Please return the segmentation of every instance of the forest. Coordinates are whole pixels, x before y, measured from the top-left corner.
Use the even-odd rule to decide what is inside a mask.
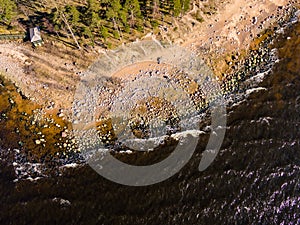
[[[43,32],[53,36],[68,40],[72,40],[79,47],[83,45],[102,45],[110,48],[112,43],[119,43],[128,40],[133,40],[141,36],[147,32],[157,30],[160,25],[167,24],[175,30],[178,28],[172,25],[174,18],[178,19],[185,15],[192,7],[193,0],[82,0],[72,1],[38,0],[29,1],[21,0],[0,0],[0,26],[10,29],[14,29],[21,25],[27,29],[31,26],[39,26]],[[209,6],[208,10],[195,13],[195,19],[201,22],[203,21],[202,14],[213,12],[215,9]]]

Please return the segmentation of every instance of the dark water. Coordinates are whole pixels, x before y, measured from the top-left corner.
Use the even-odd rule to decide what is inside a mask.
[[[243,103],[228,108],[228,128],[221,150],[213,164],[205,172],[199,172],[198,167],[201,157],[201,153],[206,147],[208,136],[202,136],[196,151],[191,161],[175,176],[161,183],[147,187],[130,187],[118,185],[103,178],[87,166],[83,166],[62,171],[63,176],[51,176],[34,182],[26,180],[14,183],[15,176],[13,166],[6,162],[1,160],[0,171],[0,224],[300,224],[300,90],[300,23],[289,27],[284,35],[280,35],[274,45],[279,51],[280,62],[275,65],[272,73],[259,85],[267,89],[252,94]]]

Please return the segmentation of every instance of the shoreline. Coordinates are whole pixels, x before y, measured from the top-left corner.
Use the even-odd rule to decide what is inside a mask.
[[[58,123],[54,122],[55,123],[50,123],[50,126],[57,126],[56,130],[55,131],[56,137],[60,139],[59,141],[60,145],[56,146],[52,146],[54,153],[59,153],[59,151],[63,151],[62,152],[58,157],[58,158],[62,156],[67,157],[66,155],[69,154],[64,152],[64,151],[68,152],[68,149],[72,151],[75,147],[77,143],[73,143],[73,141],[72,132],[69,133],[69,132],[71,128],[68,126],[62,124],[69,123],[69,120],[68,111],[63,110],[55,109],[55,107],[50,107],[52,108],[47,109],[48,114],[46,113],[48,115],[54,110],[56,118],[55,120],[58,121],[62,120],[65,122],[62,122],[62,121]],[[39,147],[37,151],[41,151],[39,154],[43,155],[43,151],[49,151],[49,149],[41,147],[40,144],[47,144],[43,142],[44,138],[43,136],[42,136],[37,139],[32,140],[33,143],[29,144],[33,148],[37,146]],[[258,57],[254,55],[252,55],[253,59],[249,61],[243,61],[243,58],[238,59],[241,60],[243,66],[248,63],[254,64],[254,58],[256,62],[258,58]],[[251,72],[251,68],[248,68],[245,73],[249,72],[253,73],[255,73],[255,69]],[[231,82],[224,83],[226,84],[230,83],[230,85],[234,84],[234,80],[229,81]],[[230,86],[229,85],[228,93],[230,93],[232,86]],[[33,122],[39,124],[38,120]],[[45,106],[39,106],[43,109],[44,109]],[[56,143],[55,139],[52,144],[56,144]],[[260,57],[267,56],[262,54]],[[66,162],[70,160],[66,158]],[[32,124],[33,127],[36,124]],[[20,58],[22,55],[18,57]],[[16,89],[20,91],[18,88]],[[68,140],[68,142],[64,141]],[[69,149],[69,145],[71,146]],[[71,151],[71,155],[73,154]],[[235,77],[234,75],[233,78]],[[46,153],[47,154],[50,152]]]
[[[9,79],[19,87],[25,95],[40,104],[46,106],[52,103],[58,108],[69,110],[72,104],[74,91],[82,73],[98,58],[96,55],[88,54],[80,55],[79,51],[69,51],[66,47],[53,45],[50,40],[46,40],[46,46],[33,51],[25,45],[9,44],[0,44],[0,67],[8,79]],[[273,12],[278,6],[283,7],[277,13],[284,14],[284,6],[289,4],[289,0],[281,0],[251,1],[243,0],[241,1],[235,0],[228,3],[216,14],[207,18],[204,22],[195,26],[188,32],[186,37],[178,37],[178,41],[182,39],[182,43],[174,41],[174,45],[179,44],[199,54],[210,66],[214,71],[217,77],[223,80],[222,73],[227,67],[225,60],[227,54],[238,49],[242,51],[249,49],[250,42],[254,37],[264,29],[268,28],[277,17],[272,16]],[[198,9],[194,9],[181,19],[183,27],[189,27],[190,20],[189,19],[191,12]],[[235,35],[243,26],[247,31],[240,37]],[[258,29],[261,22],[266,20],[270,20],[265,24],[263,29]],[[171,36],[177,36],[176,32],[164,34]],[[258,17],[253,25],[252,15]],[[247,14],[241,22],[239,17]],[[237,41],[241,46],[237,48],[236,43]],[[149,39],[156,38],[150,35]],[[271,16],[274,19],[267,19]],[[248,10],[251,5],[251,11]],[[89,59],[86,63],[83,61]]]
[[[72,171],[76,168],[78,169],[83,168],[86,164],[80,153],[76,153],[70,158],[66,157],[65,160],[67,160],[63,163],[62,159],[57,158],[51,163],[42,164],[38,163],[29,163],[28,161],[24,164],[22,157],[26,157],[18,150],[9,151],[14,155],[21,161],[14,161],[14,167],[21,175],[13,182],[18,183],[24,180],[27,180],[32,182],[36,182],[40,179],[50,177],[54,175],[51,173],[57,173],[59,170],[59,174],[63,174],[67,171]],[[139,163],[145,162],[149,163],[149,161],[153,160],[151,157],[157,158],[158,153],[160,157],[164,157],[169,154],[169,150],[161,152],[161,151],[156,149],[149,152],[149,156],[145,157],[145,155],[138,152],[126,151],[122,151],[113,153],[114,157],[118,158],[120,160],[134,164],[136,159],[140,157]],[[266,71],[265,76],[259,77],[258,82],[254,83],[254,87],[251,89],[251,93],[247,93],[241,94],[241,99],[237,102],[232,102],[232,104],[229,104],[230,112],[232,111],[240,105],[245,103],[245,99],[248,99],[251,94],[257,95],[260,91],[268,91],[258,86],[256,86],[264,82],[268,77],[271,71]],[[37,173],[37,177],[32,174],[30,176],[30,172],[33,168]],[[232,124],[233,119],[229,114],[230,122],[228,123]],[[278,33],[279,37],[281,34],[281,38],[287,36],[284,34]],[[252,79],[256,80],[254,76],[248,79],[250,80]],[[38,171],[48,171],[46,174]],[[206,135],[205,133],[201,134],[202,138]],[[266,118],[268,124],[268,120],[272,118]],[[28,174],[30,177],[26,178]],[[141,160],[142,157],[145,161]],[[277,38],[275,41],[278,42]],[[261,121],[261,118],[258,120]],[[253,99],[252,97],[249,99]]]
[[[210,121],[205,119],[202,124],[207,134],[201,134],[196,150],[187,165],[172,177],[162,182],[147,187],[136,187],[117,184],[99,175],[87,164],[75,155],[62,155],[52,157],[40,144],[36,149],[44,154],[40,161],[35,160],[30,152],[26,152],[26,146],[20,147],[0,148],[0,190],[2,194],[0,220],[1,224],[115,224],[122,225],[143,224],[147,225],[160,224],[299,224],[300,139],[300,98],[299,94],[300,86],[300,21],[292,20],[272,33],[268,32],[251,47],[251,51],[244,55],[238,71],[228,72],[228,76],[237,77],[245,72],[245,79],[235,94],[227,93],[227,119],[226,134],[217,156],[212,164],[204,171],[198,171],[199,163],[203,158],[203,152],[206,147],[210,131]],[[0,108],[4,107],[13,110],[14,118],[7,114],[8,120],[0,112],[0,139],[17,141],[17,138],[10,138],[3,130],[10,125],[14,133],[18,132],[16,122],[28,121],[24,124],[32,128],[48,125],[57,133],[56,139],[61,144],[62,134],[57,126],[56,117],[61,116],[66,112],[52,112],[56,123],[42,124],[38,123],[42,112],[34,110],[34,115],[25,115],[24,112],[29,112],[33,103],[20,94],[13,85],[8,85],[0,80],[0,91],[5,100],[0,102]],[[139,155],[127,152],[111,153],[115,158],[128,164],[139,166],[153,165],[169,156],[172,148],[165,148]],[[28,139],[40,131],[33,130],[28,133]],[[271,66],[263,65],[271,61],[275,64],[270,72]],[[48,129],[40,130],[47,137]],[[131,174],[122,174],[131,178]],[[258,48],[257,42],[263,47]],[[52,140],[48,139],[46,145]],[[22,115],[15,114],[19,111]]]
[[[239,104],[243,104],[250,94],[255,92],[257,93],[264,90],[258,85],[265,80],[269,75],[267,75],[274,72],[267,68],[264,76],[261,74],[256,74],[256,76],[259,76],[257,80],[254,76],[250,77],[245,81],[246,83],[253,80],[258,82],[252,82],[248,85],[246,85],[246,89],[241,93],[237,97],[234,93],[229,93],[227,100],[232,102],[228,104],[229,109],[236,108]],[[41,168],[41,171],[46,169],[46,170],[50,169],[56,171],[55,167],[52,165],[56,165],[58,169],[63,171],[65,169],[71,169],[75,167],[81,166],[86,164],[80,153],[71,153],[70,156],[65,155],[65,159],[60,158],[62,155],[56,158],[51,159],[48,163],[44,164],[40,164],[36,165],[35,163],[32,164],[33,168],[37,166]],[[139,156],[139,153],[130,151],[121,151],[118,153],[114,153],[117,158],[127,161],[128,160],[132,160],[128,156],[133,154],[137,157],[144,157],[143,154]],[[160,151],[161,146],[156,149],[150,153],[150,158],[145,161],[151,161],[151,155],[157,158],[156,154],[160,154],[162,157],[169,153],[168,151],[161,153]],[[25,174],[32,169],[30,162],[28,165],[30,167],[22,167],[23,163],[20,164],[15,162],[15,167],[21,171],[20,166],[23,168]],[[38,177],[31,176],[27,179],[34,181],[40,177],[43,177],[41,173]],[[23,153],[18,150],[17,157],[23,160],[22,157]],[[230,97],[233,94],[236,100],[231,101]],[[51,160],[55,160],[51,163],[52,166],[48,164]],[[14,151],[9,151],[15,155]],[[278,36],[282,35],[279,31]],[[271,62],[273,66],[275,62]],[[24,154],[23,157],[27,158]],[[28,161],[28,159],[26,159],[25,162]],[[272,42],[272,39],[269,41]],[[202,125],[205,126],[205,123]],[[251,87],[251,89],[248,88]],[[288,28],[288,23],[287,26]],[[252,57],[254,60],[253,56]],[[248,89],[248,94],[247,92]]]

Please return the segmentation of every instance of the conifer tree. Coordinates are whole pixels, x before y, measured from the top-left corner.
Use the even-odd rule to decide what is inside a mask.
[[[62,9],[54,8],[56,9],[53,9],[51,14],[52,18],[52,21],[54,25],[55,29],[56,30],[58,31],[63,28],[63,25],[64,23],[62,19],[61,14]]]
[[[190,6],[190,0],[173,0],[173,6],[174,16],[177,17],[182,13],[184,14],[185,13],[189,10]]]
[[[93,12],[91,14],[91,19],[90,24],[91,28],[97,27],[98,29],[99,27],[99,23],[100,25],[101,20],[98,14],[99,13]]]
[[[182,0],[182,8],[184,13],[188,11],[190,7],[190,0]]]
[[[85,15],[85,24],[91,27],[92,28],[99,25],[100,19],[99,15],[100,5],[98,1],[96,0],[88,0],[87,3],[87,9]]]
[[[181,12],[181,7],[182,9],[181,5],[181,1],[179,0],[174,0],[174,1],[173,5],[174,4],[173,8],[174,12],[174,16],[177,17],[179,16]]]
[[[148,12],[149,10],[150,0],[144,0],[139,2],[141,12],[144,18],[147,18],[149,13]]]
[[[109,36],[108,29],[104,26],[102,26],[101,29],[101,34],[105,41],[106,41],[106,40]]]
[[[140,25],[138,24],[140,21],[142,16],[140,8],[140,5],[138,0],[126,0],[124,7],[125,9],[128,13],[129,18],[128,20],[130,27],[134,27],[136,25]]]
[[[159,0],[152,0],[152,18],[157,18],[159,15]]]
[[[10,23],[14,16],[15,16],[16,4],[11,0],[0,0],[0,21],[7,23]]]
[[[80,19],[80,13],[75,6],[71,5],[73,6],[66,6],[66,12],[69,18],[71,24],[73,25],[77,25],[79,23]]]
[[[100,8],[100,6],[99,1],[95,0],[87,0],[87,11],[92,12],[99,12]]]
[[[52,20],[55,25],[56,30],[63,29],[67,29],[70,33],[79,50],[81,48],[78,42],[74,32],[73,33],[73,28],[74,24],[72,24],[72,20],[74,19],[71,14],[69,10],[68,11],[68,6],[64,7],[65,8],[60,8],[56,6],[54,10],[53,12],[52,10]],[[70,10],[70,7],[69,8]],[[76,19],[75,20],[76,22]]]
[[[108,6],[107,13],[106,11],[106,16],[108,20],[112,20],[115,31],[116,32],[117,32],[119,37],[121,37],[120,25],[119,23],[120,19],[123,20],[125,20],[126,16],[124,16],[125,11],[122,10],[122,5],[120,4],[120,0],[111,0]],[[113,35],[116,37],[117,37],[117,35]]]

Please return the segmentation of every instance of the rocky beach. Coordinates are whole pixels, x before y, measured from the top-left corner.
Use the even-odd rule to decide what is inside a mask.
[[[54,57],[55,63],[48,62],[48,70],[58,74],[46,85],[47,78],[31,73],[30,68],[48,57],[46,53],[31,52],[20,44],[0,43],[0,66],[4,75],[1,79],[1,113],[0,122],[2,129],[0,135],[1,157],[1,188],[2,202],[0,224],[158,224],[201,224],[295,224],[299,223],[299,150],[299,92],[299,22],[299,7],[296,2],[274,1],[247,3],[240,2],[229,3],[223,10],[228,13],[221,13],[203,24],[189,36],[182,37],[182,46],[189,49],[208,65],[216,76],[227,105],[227,120],[226,135],[219,154],[213,164],[203,172],[199,172],[197,168],[209,136],[209,119],[205,118],[200,123],[199,141],[192,160],[175,176],[161,183],[141,188],[129,187],[116,184],[101,177],[86,164],[84,159],[78,150],[78,144],[73,132],[72,103],[77,82],[88,71],[84,62],[79,59],[75,64],[70,57],[63,66],[58,58]],[[177,71],[177,75],[167,70],[161,62],[156,62],[148,68],[143,65],[128,69],[132,75],[127,80],[150,76],[155,73],[172,83],[183,87],[184,91],[191,95],[191,99],[199,105],[198,90],[193,82]],[[145,165],[165,159],[173,149],[174,140],[169,140],[149,152],[127,151],[122,148],[112,154],[120,160],[136,165]],[[149,120],[143,113],[144,108],[150,107],[152,114],[148,114],[149,118],[160,117],[167,120],[169,116],[156,108],[165,108],[170,112],[174,111],[172,104],[152,97],[145,102],[140,102],[131,115],[134,121],[132,130],[138,138],[147,134],[145,127],[140,126]],[[109,136],[101,128],[108,121],[97,120],[100,138],[107,140]],[[123,79],[127,73],[125,69],[114,76]],[[38,61],[33,63],[27,54],[32,54]],[[100,93],[111,93],[110,85]],[[62,78],[59,71],[64,71],[70,75]],[[245,13],[246,8],[254,8],[249,13]],[[248,26],[239,22],[243,20],[247,21]],[[24,68],[30,71],[26,74]]]

